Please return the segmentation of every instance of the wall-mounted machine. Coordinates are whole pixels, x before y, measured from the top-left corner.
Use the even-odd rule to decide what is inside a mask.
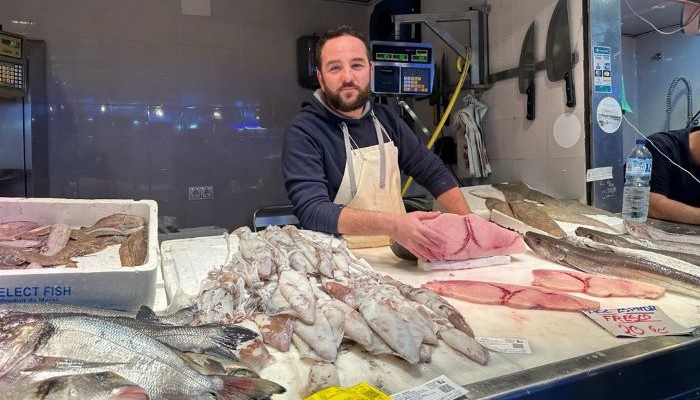
[[[488,38],[488,20],[486,11],[471,8],[469,11],[463,11],[424,14],[410,14],[394,15],[395,36],[400,38],[401,24],[424,23],[462,58],[467,60],[467,48],[471,49],[470,53],[471,63],[469,83],[469,87],[479,87],[489,83]],[[469,21],[469,36],[467,45],[463,45],[449,32],[439,24],[440,22],[459,21]]]
[[[373,93],[380,94],[411,95],[427,95],[432,92],[434,75],[433,52],[432,45],[428,43],[395,42],[383,41],[374,41],[370,43],[371,51],[371,59],[373,66],[371,81],[371,88]]]
[[[0,196],[39,197],[48,196],[48,134],[46,88],[45,42],[26,38],[19,35],[3,32],[0,26]]]

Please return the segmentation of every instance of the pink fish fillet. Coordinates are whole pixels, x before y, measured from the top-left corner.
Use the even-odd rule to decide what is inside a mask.
[[[599,297],[631,297],[655,299],[660,297],[666,292],[663,287],[652,284],[617,278],[607,277],[574,271],[554,270],[537,269],[532,271],[533,279],[532,285],[550,289],[571,292],[580,292]]]
[[[600,303],[554,291],[550,291],[532,287],[492,282],[462,280],[444,281],[434,280],[421,286],[442,295],[475,303],[501,305],[517,308],[530,309],[540,309],[564,311],[580,311],[600,308]]]
[[[464,216],[446,213],[433,219],[423,221],[424,224],[442,232],[448,237],[448,242],[439,258],[443,260],[463,260],[501,255],[508,255],[525,252],[526,248],[522,239],[518,233],[508,230],[474,214]]]

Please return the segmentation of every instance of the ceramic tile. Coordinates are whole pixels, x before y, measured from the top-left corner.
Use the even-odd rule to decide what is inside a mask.
[[[585,166],[585,158],[580,157],[576,158],[551,158],[548,160],[547,173],[548,192],[557,197],[572,199],[585,199],[586,193],[586,184],[585,179],[586,175]]]
[[[546,188],[548,183],[547,174],[547,159],[528,159],[524,160],[514,160],[513,164],[515,173],[514,179],[525,183],[534,187],[541,188]]]
[[[486,121],[484,134],[488,153],[491,159],[513,159],[516,155],[514,144],[514,120],[512,119],[506,120]]]

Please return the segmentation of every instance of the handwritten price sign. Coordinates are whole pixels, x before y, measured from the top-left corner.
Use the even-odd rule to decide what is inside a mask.
[[[647,306],[593,310],[583,312],[590,318],[617,337],[644,337],[668,335],[688,335],[692,330],[679,325],[674,321],[660,309],[652,304]]]

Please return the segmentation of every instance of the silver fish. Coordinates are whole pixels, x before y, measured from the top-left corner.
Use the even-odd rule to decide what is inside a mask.
[[[107,372],[103,373],[61,376],[38,382],[33,382],[9,389],[0,393],[0,400],[103,400],[107,399],[114,400],[148,400],[148,395],[144,389],[115,374]]]
[[[650,247],[655,245],[658,247],[658,243],[647,243],[647,245],[643,245],[638,242],[634,244],[632,237],[628,235],[618,235],[606,233],[583,227],[580,227],[575,230],[576,235],[588,238],[597,242],[614,246],[650,251],[679,259],[700,267],[700,256],[695,254],[666,250],[661,248]],[[641,243],[646,243],[646,241]]]
[[[36,341],[31,344],[35,355],[47,357],[70,358],[91,362],[114,363],[106,366],[105,370],[115,373],[145,389],[151,400],[181,398],[213,399],[260,399],[269,397],[273,394],[285,392],[284,388],[270,381],[257,378],[203,375],[190,367],[183,359],[166,345],[144,334],[119,324],[91,317],[81,316],[38,318],[31,316],[17,316],[9,319],[19,319],[24,327],[30,327],[40,333]],[[1,364],[0,371],[5,367]]]
[[[664,287],[668,290],[697,298],[700,298],[700,277],[679,270],[644,258],[618,254],[577,246],[564,240],[560,240],[532,232],[527,232],[524,239],[530,248],[538,254],[555,262],[575,268],[588,273],[607,275],[651,283]]]
[[[625,220],[624,223],[629,233],[635,236],[655,240],[661,240],[674,242],[687,243],[698,245],[700,245],[700,236],[670,233],[654,227],[650,225],[633,221]]]

